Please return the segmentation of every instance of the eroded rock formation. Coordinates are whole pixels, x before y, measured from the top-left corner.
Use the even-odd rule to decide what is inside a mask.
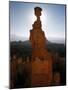
[[[32,81],[31,82],[32,86],[46,86],[51,85],[52,79],[52,60],[51,55],[48,51],[46,45],[46,38],[43,30],[42,29],[42,24],[40,18],[40,17],[42,14],[41,13],[42,9],[39,7],[35,7],[34,9],[35,15],[37,18],[37,19],[32,26],[33,27],[31,31],[30,29],[30,40],[32,47]]]

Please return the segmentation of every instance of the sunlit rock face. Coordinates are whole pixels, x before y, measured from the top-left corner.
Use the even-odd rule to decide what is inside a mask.
[[[31,86],[47,86],[52,84],[52,59],[51,55],[48,51],[46,45],[46,38],[44,32],[43,30],[42,32],[42,24],[40,18],[42,9],[39,7],[35,7],[34,10],[35,14],[37,18],[37,19],[32,26],[33,27],[31,31],[30,29],[30,39],[29,37],[32,47],[32,73]]]

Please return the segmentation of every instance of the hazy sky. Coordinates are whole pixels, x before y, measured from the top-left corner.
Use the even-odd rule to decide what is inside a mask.
[[[45,33],[45,35],[47,38],[49,40],[53,42],[56,41],[57,43],[57,41],[61,42],[65,41],[65,5],[60,5],[50,4],[46,4],[30,3],[16,2],[12,1],[14,2],[10,2],[9,6],[10,10],[10,40],[23,40],[21,41],[28,39],[29,39],[30,31],[32,29],[32,25],[36,19],[35,15],[34,14],[34,7],[35,7],[37,6],[42,8],[42,14],[41,19],[42,25],[42,29]]]

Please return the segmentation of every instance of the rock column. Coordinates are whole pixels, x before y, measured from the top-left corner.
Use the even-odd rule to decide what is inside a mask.
[[[37,19],[32,26],[33,27],[31,31],[30,29],[30,40],[32,47],[32,75],[31,79],[32,77],[31,82],[31,86],[46,86],[51,85],[52,81],[52,60],[51,55],[48,51],[46,45],[47,40],[45,36],[44,31],[42,31],[42,26],[40,18],[42,9],[39,7],[35,7],[34,9],[35,15],[37,18]]]

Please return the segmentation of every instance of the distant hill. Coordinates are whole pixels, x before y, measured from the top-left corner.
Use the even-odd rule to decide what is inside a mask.
[[[12,41],[10,42],[14,44],[18,44],[21,45],[19,44],[26,46],[31,46],[31,44],[29,40],[25,40],[27,41]],[[47,44],[50,44],[51,42],[47,40]]]
[[[30,56],[32,52],[31,42],[30,44],[29,40],[25,40],[27,41],[16,41],[10,42],[10,53],[12,54],[16,53],[23,56],[23,55],[26,56]],[[47,48],[49,52],[56,53],[56,51],[59,55],[64,56],[66,55],[66,46],[63,44],[51,43],[51,42],[47,40]]]

